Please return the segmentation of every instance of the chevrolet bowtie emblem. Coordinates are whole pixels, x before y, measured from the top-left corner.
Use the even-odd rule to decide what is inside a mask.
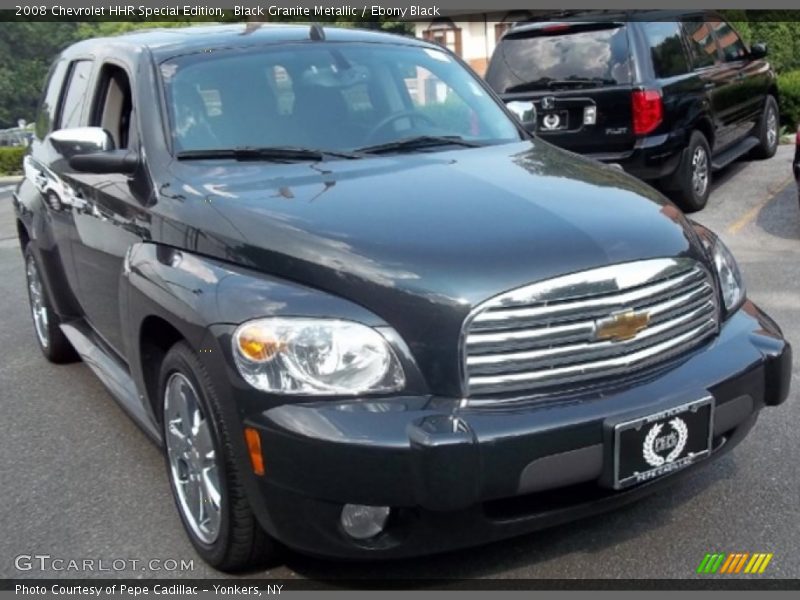
[[[595,339],[600,340],[624,341],[634,337],[649,325],[650,317],[648,312],[636,312],[631,310],[625,312],[612,315],[609,317],[595,321]]]

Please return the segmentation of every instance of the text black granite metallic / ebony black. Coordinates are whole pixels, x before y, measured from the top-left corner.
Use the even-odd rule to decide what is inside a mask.
[[[777,325],[747,299],[736,262],[715,235],[690,221],[658,192],[619,170],[569,153],[529,136],[492,92],[451,54],[432,44],[375,32],[250,24],[130,34],[71,46],[52,65],[35,136],[14,201],[36,335],[44,355],[56,363],[82,357],[141,427],[164,448],[166,468],[180,517],[197,551],[215,567],[232,570],[256,564],[283,544],[312,554],[356,558],[410,556],[487,542],[603,511],[642,496],[735,446],[749,431],[761,409],[786,400],[792,354]]]

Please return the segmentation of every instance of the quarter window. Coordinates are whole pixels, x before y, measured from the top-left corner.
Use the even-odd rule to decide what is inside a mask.
[[[685,53],[679,25],[673,22],[644,22],[643,27],[650,49],[655,75],[660,78],[666,78],[688,73],[688,65]]]
[[[61,106],[59,122],[57,128],[70,128],[79,126],[81,122],[82,110],[86,100],[92,67],[92,61],[86,60],[80,60],[72,63],[70,71],[68,87],[62,102]]]
[[[67,61],[61,60],[54,64],[51,69],[45,93],[40,106],[36,124],[36,134],[37,138],[42,139],[49,133],[53,125],[60,96],[64,81],[64,77],[67,67]]]

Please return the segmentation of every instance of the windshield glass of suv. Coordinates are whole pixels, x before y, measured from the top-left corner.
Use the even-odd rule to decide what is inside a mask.
[[[241,50],[227,49],[178,57],[161,63],[160,70],[166,93],[175,152],[231,149],[285,147],[342,151],[422,136],[455,136],[481,145],[521,140],[519,129],[470,73],[445,52],[428,48],[398,45],[328,42],[308,42]]]
[[[566,89],[631,83],[631,71],[629,47],[625,27],[614,23],[602,24],[553,24],[530,30],[511,31],[501,42],[487,74],[487,81],[498,93],[507,93],[553,89]]]

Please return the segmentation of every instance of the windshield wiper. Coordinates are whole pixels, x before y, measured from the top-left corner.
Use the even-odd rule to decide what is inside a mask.
[[[228,158],[241,161],[256,160],[279,162],[306,161],[320,161],[328,157],[351,159],[363,158],[357,153],[353,152],[285,146],[274,146],[272,147],[243,147],[212,149],[190,150],[181,151],[176,154],[176,158],[183,160],[222,159]]]
[[[481,143],[469,140],[457,135],[440,136],[424,135],[409,137],[385,143],[357,148],[354,152],[369,154],[378,154],[394,152],[412,151],[429,147],[448,145],[457,145],[465,147],[478,147],[482,145]]]

